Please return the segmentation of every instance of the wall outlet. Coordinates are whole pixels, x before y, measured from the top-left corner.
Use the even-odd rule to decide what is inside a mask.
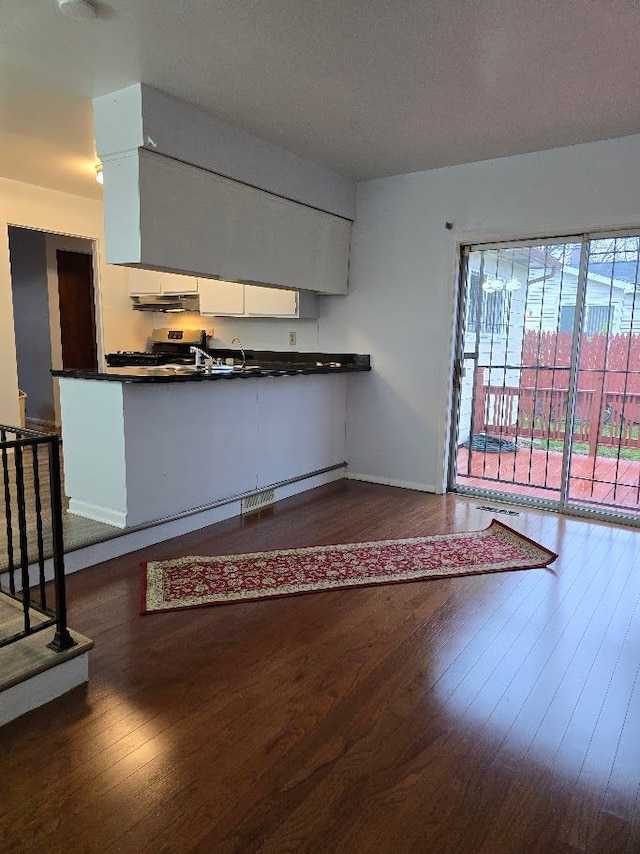
[[[296,345],[297,341],[297,335],[295,331],[290,331],[289,334],[289,345],[294,346]]]

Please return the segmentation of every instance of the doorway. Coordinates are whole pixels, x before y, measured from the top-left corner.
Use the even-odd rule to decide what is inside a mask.
[[[26,395],[26,417],[28,426],[37,430],[52,431],[60,428],[60,414],[57,384],[50,375],[51,368],[97,368],[96,299],[94,284],[94,246],[92,240],[67,236],[10,225],[8,229],[17,364],[19,387]]]
[[[62,367],[66,369],[87,370],[97,372],[97,358],[94,287],[93,280],[93,256],[65,250],[57,250],[58,298],[60,321],[60,332],[62,356]]]
[[[640,518],[640,236],[626,233],[607,236],[585,235],[559,239],[465,246],[461,255],[461,299],[454,409],[456,413],[450,471],[450,487],[456,491],[572,510]]]

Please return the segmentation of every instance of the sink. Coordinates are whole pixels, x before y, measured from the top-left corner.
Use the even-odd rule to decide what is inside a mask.
[[[230,365],[204,365],[195,369],[200,373],[207,375],[220,374],[229,374],[233,372],[234,368]]]

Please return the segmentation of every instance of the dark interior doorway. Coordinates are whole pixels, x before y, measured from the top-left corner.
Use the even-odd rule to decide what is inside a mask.
[[[58,249],[56,254],[57,262],[62,356],[64,369],[88,370],[97,371],[97,356],[95,314],[94,305],[93,260],[91,255]]]

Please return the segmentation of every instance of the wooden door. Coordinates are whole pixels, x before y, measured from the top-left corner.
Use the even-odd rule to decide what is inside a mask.
[[[91,255],[59,250],[57,254],[58,285],[63,369],[72,369],[97,371],[97,355],[93,274],[93,260]]]

